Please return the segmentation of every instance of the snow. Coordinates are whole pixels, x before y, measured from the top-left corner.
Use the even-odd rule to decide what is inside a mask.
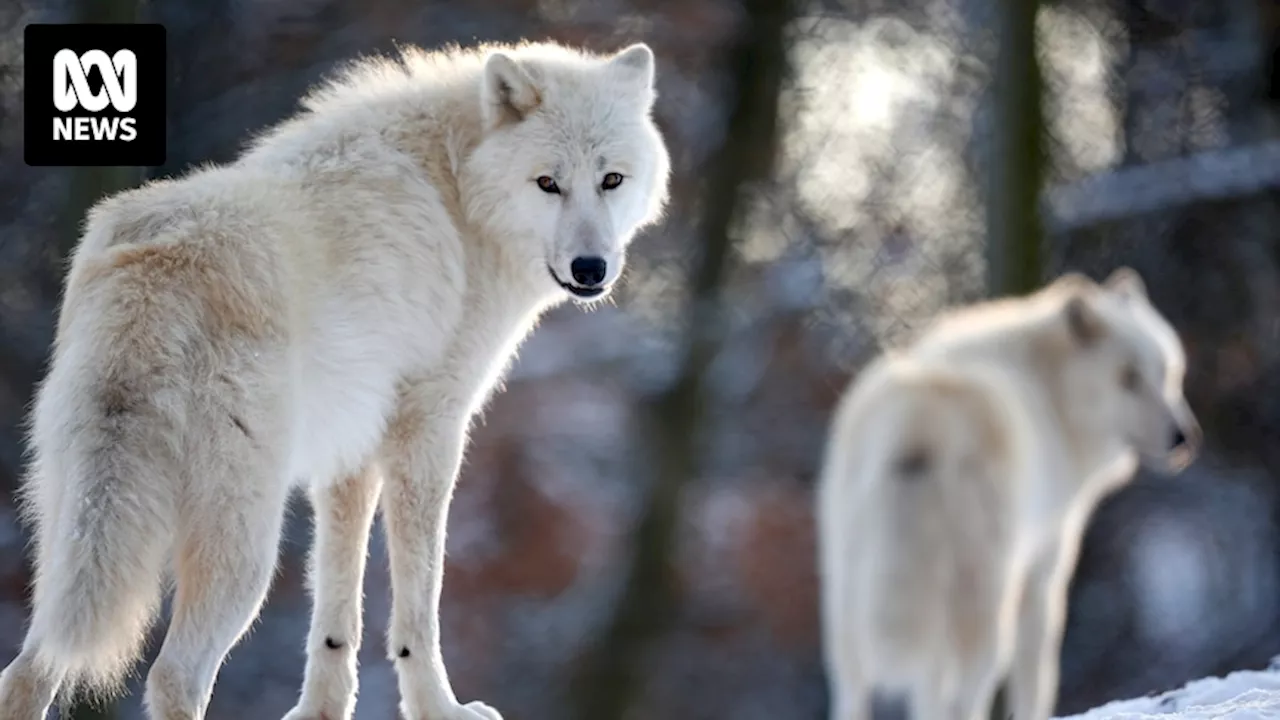
[[[1236,671],[1223,678],[1207,678],[1191,682],[1182,688],[1159,695],[1109,703],[1079,715],[1070,716],[1070,720],[1144,720],[1158,718],[1176,718],[1188,720],[1258,720],[1280,718],[1280,658],[1273,660],[1270,669],[1262,671]]]

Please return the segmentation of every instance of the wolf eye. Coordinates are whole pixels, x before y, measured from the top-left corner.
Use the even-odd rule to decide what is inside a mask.
[[[1120,381],[1123,388],[1128,391],[1132,392],[1136,392],[1141,384],[1141,376],[1138,370],[1135,366],[1130,364],[1125,366],[1121,372]]]
[[[601,184],[601,188],[604,190],[611,190],[616,188],[622,184],[624,177],[620,173],[612,172],[605,175]]]
[[[543,175],[545,176],[539,176],[536,180],[537,186],[544,192],[552,194],[560,194],[560,189],[555,181],[551,177]]]

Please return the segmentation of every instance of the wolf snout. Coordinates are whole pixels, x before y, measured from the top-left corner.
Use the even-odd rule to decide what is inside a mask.
[[[1198,453],[1202,440],[1202,431],[1197,422],[1193,421],[1175,423],[1170,434],[1168,451],[1174,468],[1179,469],[1184,467],[1192,461]]]
[[[608,266],[605,260],[597,256],[581,256],[573,259],[570,264],[568,278],[557,272],[551,264],[547,264],[547,270],[554,281],[564,290],[576,298],[582,300],[589,300],[603,296],[609,288],[605,283],[608,273]]]
[[[607,263],[603,258],[596,256],[578,256],[571,261],[570,270],[574,282],[583,287],[592,288],[601,284],[607,276]]]
[[[1194,423],[1179,423],[1174,427],[1171,438],[1170,450],[1184,450],[1193,452],[1198,450],[1203,438],[1201,429],[1198,424]]]

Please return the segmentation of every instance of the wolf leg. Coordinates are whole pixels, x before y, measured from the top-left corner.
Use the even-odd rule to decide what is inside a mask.
[[[460,466],[469,418],[465,403],[456,401],[429,384],[421,384],[406,392],[389,429],[383,453],[386,476],[382,507],[388,535],[393,599],[388,649],[397,671],[401,696],[401,708],[406,720],[502,720],[498,712],[479,701],[460,706],[449,682],[441,651],[439,607],[442,587],[446,521],[454,485]]]
[[[147,675],[145,701],[151,720],[202,720],[220,665],[255,618],[266,595],[274,570],[289,487],[284,469],[271,452],[224,421],[227,428],[220,428],[205,438],[207,452],[196,452],[189,493],[179,509],[179,543],[175,557],[176,586],[171,623],[157,659]]]
[[[310,560],[310,583],[313,599],[311,626],[308,640],[305,678],[298,705],[285,716],[285,720],[350,720],[354,711],[358,683],[357,666],[362,637],[362,586],[370,534],[382,482],[380,469],[371,463],[367,468],[332,485],[314,488],[311,494],[315,518],[315,538]]]

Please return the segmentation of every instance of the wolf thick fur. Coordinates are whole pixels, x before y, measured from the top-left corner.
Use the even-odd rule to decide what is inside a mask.
[[[69,270],[52,363],[34,406],[25,510],[35,529],[36,574],[32,615],[22,651],[0,676],[0,720],[39,720],[60,690],[78,684],[107,689],[133,664],[170,569],[176,582],[173,619],[146,684],[149,717],[164,720],[202,718],[223,658],[254,619],[272,578],[288,489],[307,483],[317,515],[311,578],[314,605],[304,688],[289,720],[346,720],[354,711],[366,540],[380,498],[388,532],[394,593],[387,648],[398,672],[402,711],[407,720],[470,720],[500,717],[484,703],[458,703],[441,656],[438,614],[446,517],[470,422],[541,312],[571,296],[600,297],[619,276],[632,235],[659,218],[667,197],[669,158],[653,117],[654,54],[638,44],[606,58],[548,43],[404,53],[398,60],[362,60],[306,97],[302,113],[259,137],[238,161],[116,195],[93,207]]]
[[[1199,441],[1199,427],[1181,392],[1186,357],[1174,330],[1150,303],[1138,274],[1123,267],[1101,285],[1074,273],[1029,297],[984,303],[947,313],[914,344],[873,361],[847,390],[834,416],[818,492],[818,526],[825,658],[831,690],[833,720],[868,719],[875,689],[907,691],[915,720],[985,720],[998,683],[1010,671],[1011,705],[1015,720],[1048,720],[1055,704],[1067,588],[1087,520],[1100,498],[1130,478],[1139,459],[1174,469],[1189,461]]]

